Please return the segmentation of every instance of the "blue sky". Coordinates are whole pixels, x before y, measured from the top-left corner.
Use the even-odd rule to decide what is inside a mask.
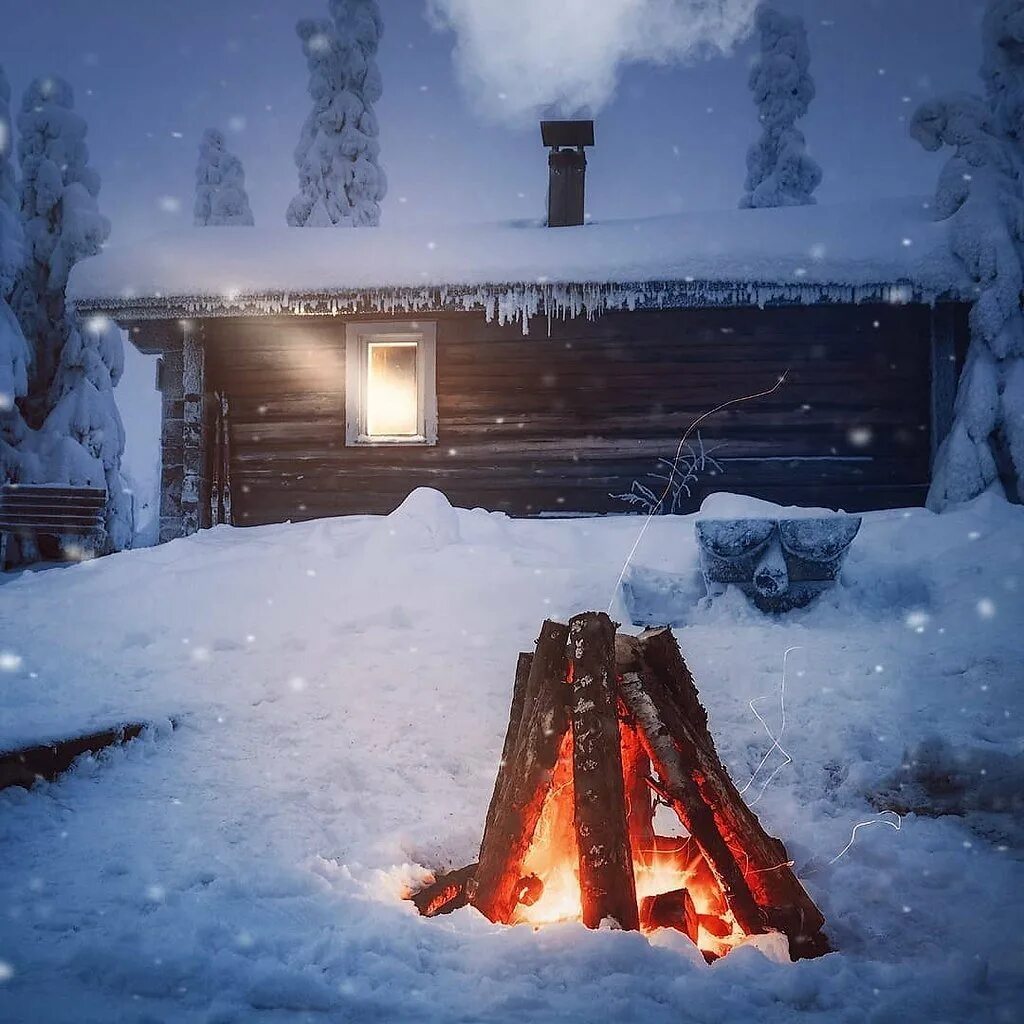
[[[79,108],[89,120],[93,161],[104,180],[100,206],[114,223],[113,241],[128,241],[191,222],[192,183],[198,139],[204,127],[220,125],[245,165],[257,225],[281,224],[297,180],[291,154],[307,111],[306,72],[294,26],[297,16],[322,16],[326,0],[0,0],[0,57],[17,97],[33,75],[59,73],[74,85]],[[780,7],[806,16],[818,95],[803,125],[811,151],[826,171],[818,200],[829,203],[846,198],[927,193],[932,189],[941,158],[925,153],[907,135],[907,121],[918,102],[937,93],[978,87],[980,0],[780,0]],[[386,29],[379,58],[386,92],[377,109],[381,124],[382,161],[391,182],[381,221],[389,225],[534,217],[542,214],[546,184],[545,158],[534,122],[512,127],[484,120],[461,86],[452,60],[453,34],[431,27],[422,0],[381,0]],[[742,190],[745,149],[757,133],[756,115],[745,82],[755,43],[747,39],[730,55],[674,66],[633,65],[621,68],[615,97],[596,115],[598,145],[590,155],[588,210],[597,219],[733,206]]]

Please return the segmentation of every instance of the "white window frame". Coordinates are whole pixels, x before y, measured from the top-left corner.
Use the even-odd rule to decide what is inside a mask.
[[[412,446],[437,445],[436,355],[436,323],[416,321],[404,322],[387,321],[350,323],[346,325],[346,446]],[[369,435],[366,428],[369,344],[375,341],[414,341],[417,345],[417,434],[396,436]]]

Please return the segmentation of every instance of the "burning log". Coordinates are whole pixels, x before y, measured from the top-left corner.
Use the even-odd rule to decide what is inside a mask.
[[[587,613],[570,619],[569,640],[575,825],[579,859],[579,882],[584,926],[596,929],[604,918],[612,918],[626,931],[640,928],[626,811],[619,727],[614,686],[614,648],[615,626],[605,613]]]
[[[666,751],[667,763],[654,765],[663,781],[674,771],[693,779],[700,803],[710,812],[713,835],[726,838],[727,857],[720,848],[714,858],[703,849],[711,867],[722,881],[722,890],[741,927],[750,934],[748,892],[757,905],[762,924],[787,934],[793,958],[819,955],[829,947],[820,932],[825,919],[790,869],[791,865],[784,843],[766,833],[755,814],[748,808],[722,764],[707,726],[707,714],[700,702],[694,681],[670,629],[646,630],[636,641],[643,668],[640,687],[634,677],[622,686],[627,705],[646,704],[662,727],[656,742]],[[697,828],[702,830],[707,819],[698,810]],[[739,864],[742,883],[735,877],[731,864]],[[684,823],[700,845],[700,838],[683,816]]]
[[[557,760],[562,740],[569,726],[566,712],[565,655],[568,626],[548,620],[543,625],[527,674],[521,658],[517,675],[526,674],[519,708],[514,697],[506,739],[512,748],[499,767],[480,850],[479,864],[470,896],[473,905],[495,923],[509,923],[518,901],[518,882],[523,876],[522,865],[532,840]]]
[[[494,922],[578,920],[593,928],[609,917],[625,929],[674,927],[690,936],[708,959],[724,954],[743,937],[775,929],[787,935],[793,959],[827,953],[823,917],[793,873],[784,845],[766,833],[732,782],[717,753],[693,679],[670,630],[647,630],[639,637],[616,636],[614,623],[604,613],[585,613],[564,624],[544,622],[534,655],[520,655],[502,758],[486,819],[479,863],[442,877],[413,898],[427,917],[471,903]],[[652,790],[674,809],[689,835],[672,838],[655,835]]]
[[[477,869],[476,863],[437,877],[434,882],[411,896],[412,901],[423,916],[429,917],[450,913],[468,904],[469,900],[468,889]]]
[[[686,934],[696,946],[698,939],[698,933],[700,921],[691,896],[686,888],[680,889],[644,898],[641,904],[640,912],[641,924],[645,931],[660,927],[673,928]]]

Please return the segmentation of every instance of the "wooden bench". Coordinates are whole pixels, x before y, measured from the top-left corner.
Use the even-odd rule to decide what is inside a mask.
[[[101,547],[105,538],[104,513],[107,498],[105,489],[56,485],[9,484],[0,487],[0,572],[6,567],[6,552],[8,537],[13,536],[26,537],[51,536],[57,538],[63,549],[65,537],[80,537],[84,540],[83,548],[94,549]]]

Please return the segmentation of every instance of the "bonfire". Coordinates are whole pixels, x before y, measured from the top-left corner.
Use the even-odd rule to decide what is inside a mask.
[[[587,612],[564,623],[545,621],[534,654],[519,655],[508,728],[477,862],[439,877],[411,897],[422,914],[432,917],[470,904],[495,923],[543,925],[560,921],[581,921],[585,926],[649,931],[667,926],[685,933],[711,962],[750,936],[775,931],[786,935],[792,959],[817,956],[829,951],[823,916],[795,876],[783,843],[767,834],[734,785],[717,753],[693,679],[670,629],[648,629],[637,637],[617,634],[615,625],[605,613]],[[657,835],[654,815],[659,803],[675,811],[686,835]]]

